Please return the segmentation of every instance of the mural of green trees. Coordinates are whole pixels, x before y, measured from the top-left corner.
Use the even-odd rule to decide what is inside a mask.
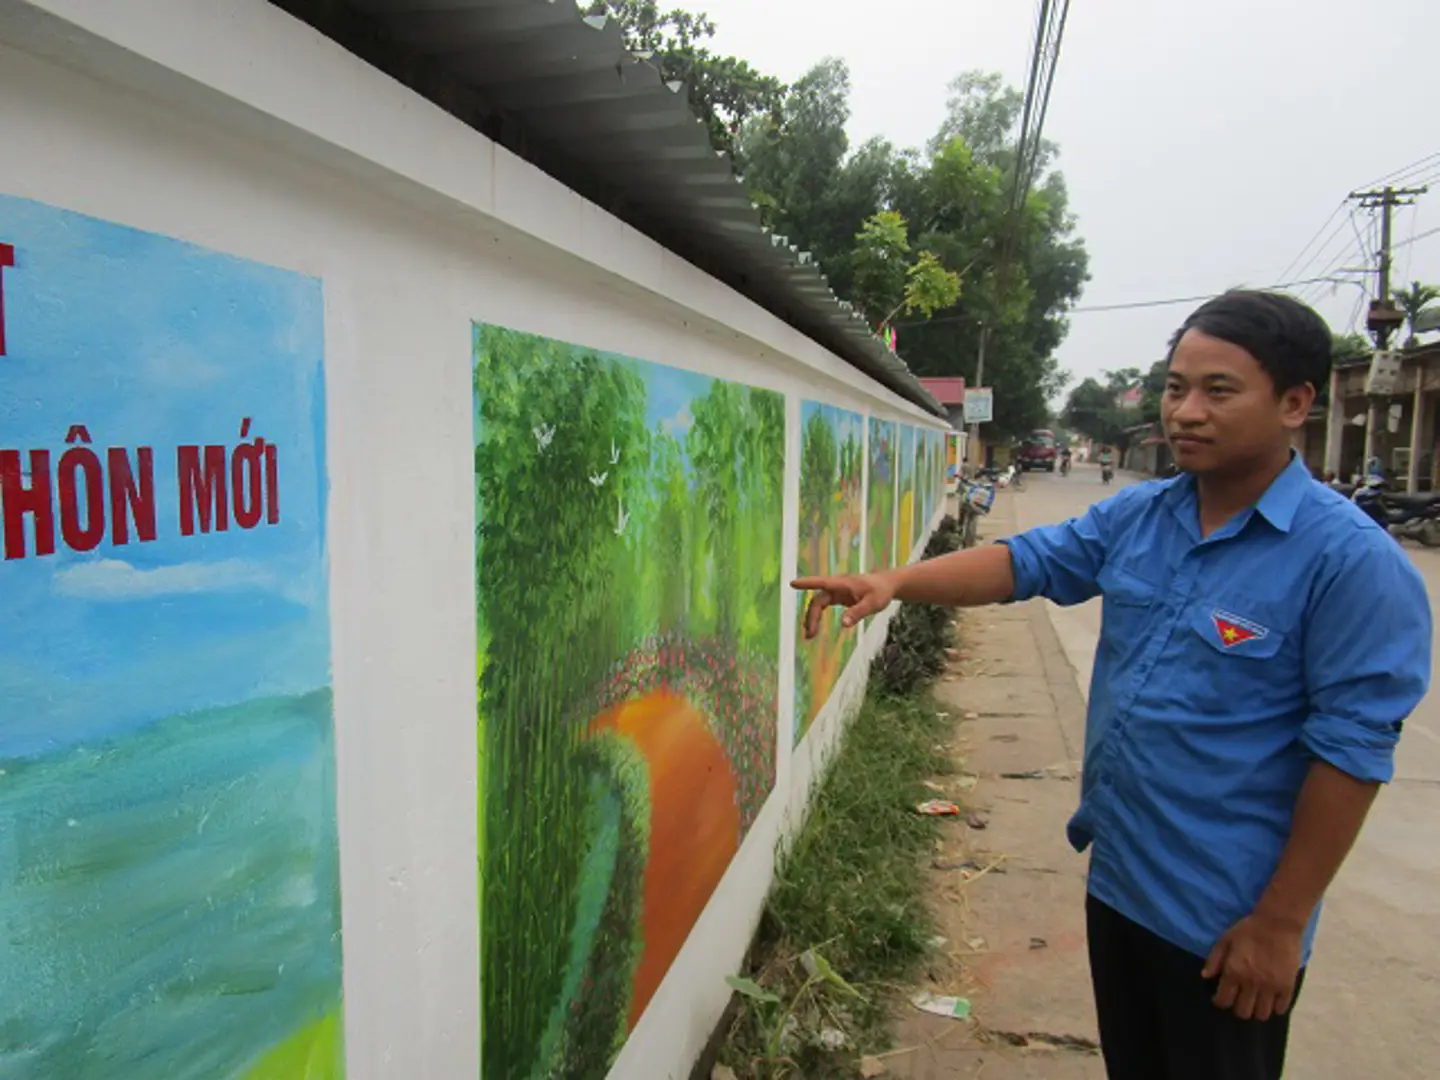
[[[862,530],[864,526],[863,487],[865,417],[833,406],[806,401],[801,408],[802,436],[799,505],[800,538],[798,564],[800,576],[860,573]],[[795,738],[798,743],[827,700],[854,650],[858,628],[845,629],[841,626],[842,608],[828,610],[816,639],[806,641],[800,633],[796,647]],[[803,622],[803,604],[796,617]]]
[[[895,520],[896,510],[896,448],[897,426],[894,421],[885,421],[873,418],[869,419],[867,521],[867,550],[866,569],[871,572],[891,568],[896,564]]]
[[[916,500],[916,430],[913,426],[901,424],[900,428],[898,458],[898,486],[899,496],[896,557],[897,565],[909,562],[918,538]]]
[[[511,1080],[602,1079],[651,998],[773,787],[775,773],[785,410],[781,395],[492,326],[474,327],[475,450],[482,941],[483,1075]]]
[[[912,502],[913,527],[912,540],[917,543],[923,536],[928,522],[929,484],[929,430],[917,427],[914,432],[914,474],[915,496]]]

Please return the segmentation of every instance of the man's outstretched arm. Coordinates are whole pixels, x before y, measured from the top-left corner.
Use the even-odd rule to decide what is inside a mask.
[[[1091,507],[1082,517],[1028,531],[997,544],[958,552],[887,571],[840,577],[805,577],[792,582],[793,588],[814,593],[805,620],[806,637],[815,637],[825,609],[836,605],[845,606],[844,625],[851,626],[896,601],[963,607],[985,605],[1042,596],[1061,604],[1079,603],[1099,594],[1098,577],[1104,565],[1115,506],[1130,496],[1124,493]]]
[[[846,608],[842,623],[848,627],[888,606],[893,601],[962,607],[999,603],[1009,600],[1016,590],[1011,551],[1007,545],[998,544],[957,552],[880,573],[839,577],[805,577],[792,582],[794,589],[814,592],[806,614],[805,628],[807,639],[817,635],[825,609],[837,604]]]

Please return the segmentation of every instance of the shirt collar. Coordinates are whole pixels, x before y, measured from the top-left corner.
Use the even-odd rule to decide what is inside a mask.
[[[1284,533],[1289,533],[1298,509],[1310,492],[1314,482],[1307,467],[1292,449],[1290,462],[1255,504],[1254,511],[1264,518],[1271,526]],[[1174,482],[1167,494],[1172,509],[1187,523],[1198,511],[1194,476],[1184,475]]]
[[[1288,533],[1298,509],[1312,489],[1314,481],[1306,465],[1292,448],[1290,463],[1272,483],[1256,504],[1256,511],[1279,531]]]

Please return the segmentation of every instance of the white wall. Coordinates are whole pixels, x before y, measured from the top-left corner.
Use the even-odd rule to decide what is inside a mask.
[[[471,320],[489,322],[779,390],[789,395],[785,581],[795,571],[799,398],[819,399],[892,419],[943,426],[769,315],[260,0],[0,0],[0,190],[321,278],[325,305],[332,634],[341,829],[347,1052],[352,1080],[458,1080],[479,1075]],[[794,640],[782,645],[779,780],[773,796],[611,1074],[628,1079],[684,1077],[728,998],[722,977],[741,961],[769,885],[775,844],[796,817],[884,630],[884,618],[875,623],[797,757],[791,751]],[[781,625],[794,626],[794,599],[786,590]]]

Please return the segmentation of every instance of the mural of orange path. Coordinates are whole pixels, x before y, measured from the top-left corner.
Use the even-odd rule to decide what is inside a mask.
[[[595,731],[613,731],[632,740],[648,763],[651,801],[650,848],[643,889],[643,950],[634,983],[629,1022],[633,1030],[737,851],[741,834],[735,782],[725,752],[703,717],[684,697],[664,691],[657,691],[607,710],[592,722]]]

